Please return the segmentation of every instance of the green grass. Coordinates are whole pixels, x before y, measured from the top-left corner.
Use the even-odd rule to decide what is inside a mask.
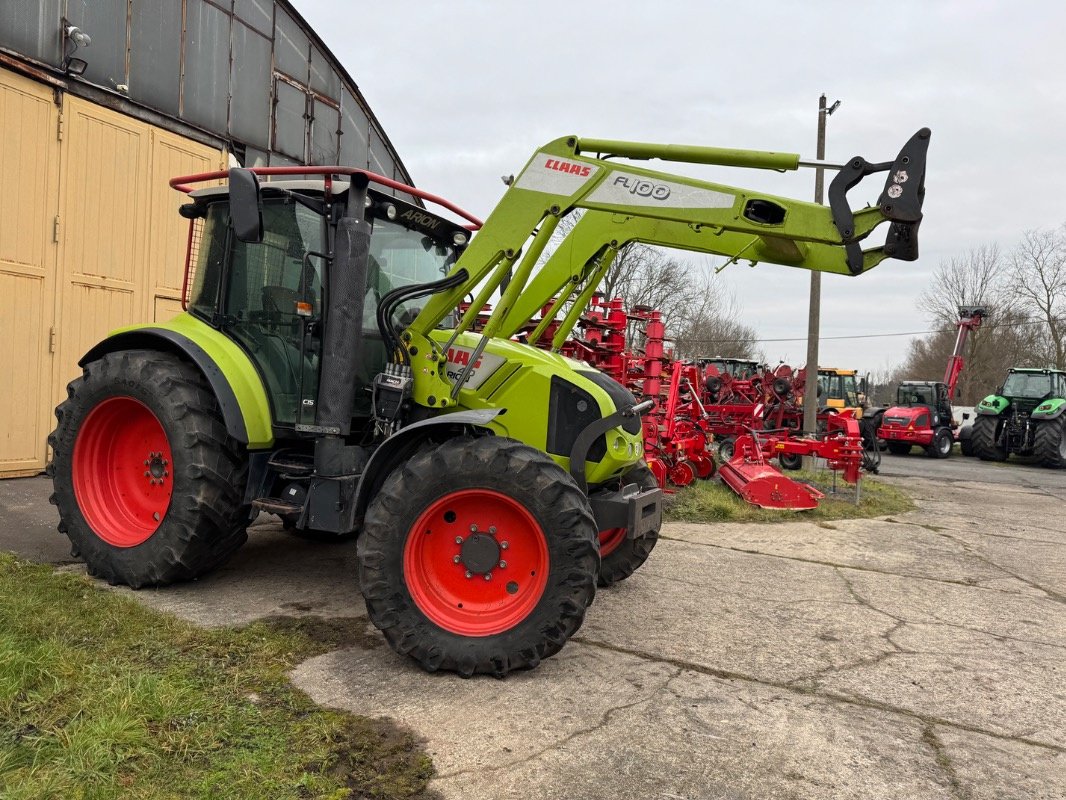
[[[665,504],[665,516],[668,521],[699,522],[742,522],[827,521],[840,519],[877,517],[914,510],[915,506],[907,494],[900,489],[867,476],[862,477],[859,505],[854,504],[854,488],[837,478],[837,496],[827,494],[832,486],[832,477],[825,472],[787,472],[789,478],[812,484],[827,495],[815,509],[800,512],[762,509],[747,503],[727,486],[717,481],[697,481],[688,487],[676,491]]]
[[[8,800],[63,798],[424,798],[433,765],[411,735],[387,723],[320,708],[288,682],[287,673],[300,661],[362,637],[361,620],[277,619],[238,629],[202,630],[171,616],[150,611],[128,597],[95,588],[88,580],[0,555],[0,786],[0,796]]]

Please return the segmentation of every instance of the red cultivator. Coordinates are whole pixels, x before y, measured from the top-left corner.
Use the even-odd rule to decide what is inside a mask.
[[[606,301],[597,294],[577,323],[582,333],[563,342],[559,352],[595,367],[631,390],[637,397],[657,399],[656,408],[643,418],[646,461],[661,487],[685,487],[697,479],[710,479],[718,470],[724,482],[749,502],[766,508],[813,509],[823,495],[814,488],[787,478],[767,462],[776,456],[782,464],[796,469],[803,454],[825,457],[831,469],[843,471],[846,482],[857,483],[863,450],[857,421],[849,414],[822,416],[823,434],[797,439],[789,435],[801,428],[802,410],[796,400],[806,375],[783,364],[772,371],[753,362],[735,359],[702,359],[695,362],[678,361],[665,349],[665,327],[659,311],[638,305],[627,312],[623,298]],[[558,323],[551,323],[536,344],[549,348]],[[630,349],[627,333],[635,329],[643,346]],[[718,440],[721,465],[717,468],[709,443]]]

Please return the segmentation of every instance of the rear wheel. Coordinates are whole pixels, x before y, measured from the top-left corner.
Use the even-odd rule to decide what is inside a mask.
[[[1044,467],[1060,468],[1066,466],[1066,416],[1053,420],[1040,421],[1036,426],[1034,438],[1034,453]]]
[[[55,410],[59,425],[48,439],[55,455],[51,469],[55,491],[51,499],[60,512],[59,529],[72,541],[72,552],[85,560],[90,574],[136,588],[196,578],[222,563],[246,540],[248,510],[243,501],[248,466],[240,445],[228,436],[216,398],[198,370],[171,354],[149,351],[126,351],[107,355],[86,365],[82,376],[68,385],[68,398]]]
[[[781,469],[793,471],[798,470],[802,467],[802,455],[791,453],[782,453],[777,456]]]
[[[602,587],[610,586],[631,576],[648,558],[658,539],[659,531],[652,531],[639,538],[627,538],[627,530],[623,527],[599,532],[601,564],[598,577],[598,585]],[[628,472],[619,482],[619,487],[636,482],[642,491],[659,487],[653,472],[644,464],[639,464]]]
[[[949,457],[954,443],[954,439],[951,432],[948,428],[939,428],[934,433],[933,440],[926,450],[928,455],[935,458],[945,458]]]
[[[502,676],[513,670],[531,668],[558,651],[580,626],[594,597],[598,562],[595,525],[587,500],[572,478],[545,454],[511,439],[459,437],[418,453],[390,474],[369,506],[357,548],[360,584],[370,617],[396,652],[411,656],[426,670]]]
[[[1008,455],[1005,448],[996,443],[996,436],[1001,420],[997,417],[983,415],[977,417],[973,424],[971,442],[974,454],[982,460],[1000,462],[1005,460]]]
[[[890,453],[894,455],[905,455],[909,453],[911,449],[911,445],[905,442],[887,441],[887,447]]]
[[[732,459],[734,454],[735,442],[734,437],[725,437],[718,445],[718,454],[720,462],[726,462]]]

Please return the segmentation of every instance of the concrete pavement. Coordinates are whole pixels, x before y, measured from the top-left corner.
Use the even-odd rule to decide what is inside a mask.
[[[273,525],[257,525],[248,543],[225,568],[192,584],[133,593],[140,601],[207,625],[238,624],[260,616],[314,614],[356,623],[349,646],[306,662],[294,670],[294,681],[320,703],[368,715],[389,717],[421,734],[438,770],[431,787],[446,798],[948,798],[1066,798],[1066,473],[1019,467],[1007,469],[968,460],[885,459],[888,475],[918,471],[927,477],[890,477],[913,493],[921,509],[892,519],[814,523],[705,525],[670,524],[647,565],[627,582],[599,594],[575,640],[536,670],[500,680],[425,674],[391,651],[366,621],[354,578],[354,544],[324,545],[293,539]],[[0,484],[0,520],[8,519],[6,484]],[[962,474],[937,474],[938,463],[952,470],[974,467]]]

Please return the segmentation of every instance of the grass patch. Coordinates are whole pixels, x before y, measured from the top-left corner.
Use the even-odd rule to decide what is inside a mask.
[[[859,505],[854,504],[854,489],[837,478],[838,495],[828,494],[832,486],[832,477],[823,471],[813,472],[797,471],[787,473],[788,477],[810,484],[827,495],[815,509],[800,512],[762,509],[745,502],[726,485],[718,481],[697,481],[669,497],[665,506],[665,518],[669,521],[696,522],[740,522],[823,521],[856,518],[868,518],[908,512],[916,507],[907,494],[901,489],[868,476],[862,478]]]
[[[238,629],[201,630],[172,616],[150,611],[126,596],[96,589],[85,577],[65,575],[0,554],[0,781],[0,796],[8,800],[54,798],[424,798],[433,766],[411,734],[388,723],[320,708],[288,681],[287,673],[300,661],[362,636],[362,624],[353,620],[269,620]]]

